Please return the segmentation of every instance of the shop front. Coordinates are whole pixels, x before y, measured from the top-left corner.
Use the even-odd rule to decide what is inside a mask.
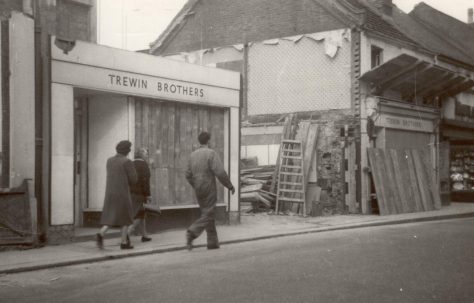
[[[383,214],[389,214],[420,211],[424,211],[439,207],[434,201],[440,201],[439,193],[437,188],[439,164],[438,157],[438,125],[440,114],[438,109],[431,107],[415,105],[387,98],[370,96],[365,103],[371,104],[368,130],[372,143],[368,149],[369,155],[374,150],[383,150],[385,156],[377,156],[371,159],[371,174],[374,182],[371,187],[372,196],[376,197],[377,201],[372,200],[371,209],[375,212]],[[421,203],[417,204],[418,195]],[[418,186],[412,185],[413,180]],[[381,207],[387,207],[383,211]],[[422,191],[425,196],[421,195]]]
[[[198,146],[197,137],[200,131],[208,131],[212,134],[211,145],[218,153],[238,192],[239,156],[239,105],[240,75],[234,72],[188,64],[139,53],[131,52],[78,41],[66,50],[58,39],[51,37],[51,131],[50,182],[45,189],[49,195],[49,218],[50,230],[57,228],[62,230],[85,226],[97,226],[103,204],[106,177],[105,166],[107,158],[115,154],[115,143],[125,139],[133,143],[133,148],[144,147],[149,150],[149,162],[152,174],[151,185],[153,200],[164,210],[186,210],[198,208],[192,189],[184,178],[184,171],[190,153]],[[238,218],[238,195],[232,195],[219,186],[219,205],[221,210],[232,219]]]
[[[442,172],[444,176],[444,181],[451,201],[456,202],[474,202],[474,92],[468,91],[448,100],[443,105],[443,118],[441,126],[442,145],[443,155],[440,160],[444,164]]]

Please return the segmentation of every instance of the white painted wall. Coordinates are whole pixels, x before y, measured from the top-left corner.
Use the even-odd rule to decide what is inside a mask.
[[[89,98],[89,146],[88,151],[89,155],[88,170],[88,184],[89,190],[88,209],[102,210],[105,192],[106,176],[106,162],[108,158],[116,154],[115,148],[117,143],[122,140],[129,140],[133,142],[129,129],[129,109],[127,97],[114,95],[99,95]],[[133,158],[133,153],[128,156]]]
[[[23,180],[27,178],[34,180],[35,172],[35,115],[34,111],[35,89],[34,38],[34,21],[21,13],[13,12],[10,21],[10,31],[9,35],[10,43],[10,70],[11,74],[10,81],[10,187],[16,187],[22,184]]]
[[[53,83],[51,87],[52,92],[51,101],[51,201],[51,225],[74,224],[74,122],[74,113],[73,88],[69,86]]]
[[[258,161],[258,165],[272,165],[276,164],[277,159],[280,145],[278,144],[274,144],[270,145],[257,145],[241,146],[241,158],[252,158],[257,157]]]

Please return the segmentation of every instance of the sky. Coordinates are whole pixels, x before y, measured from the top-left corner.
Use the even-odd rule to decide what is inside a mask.
[[[98,0],[98,43],[104,45],[131,50],[141,50],[149,48],[149,44],[155,40],[171,21],[183,6],[187,0]],[[467,12],[468,8],[474,8],[474,0],[424,0],[425,3],[446,14],[467,23]],[[410,0],[393,0],[393,3],[402,10],[407,13],[411,11],[415,5],[422,1]]]

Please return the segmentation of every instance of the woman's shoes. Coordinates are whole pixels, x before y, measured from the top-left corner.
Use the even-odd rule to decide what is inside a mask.
[[[153,239],[147,236],[142,236],[141,241],[142,242],[147,242],[152,240]]]

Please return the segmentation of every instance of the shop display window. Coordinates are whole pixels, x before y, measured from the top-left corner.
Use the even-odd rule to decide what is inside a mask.
[[[451,191],[470,191],[474,192],[474,146],[451,146],[450,165],[450,169]]]

